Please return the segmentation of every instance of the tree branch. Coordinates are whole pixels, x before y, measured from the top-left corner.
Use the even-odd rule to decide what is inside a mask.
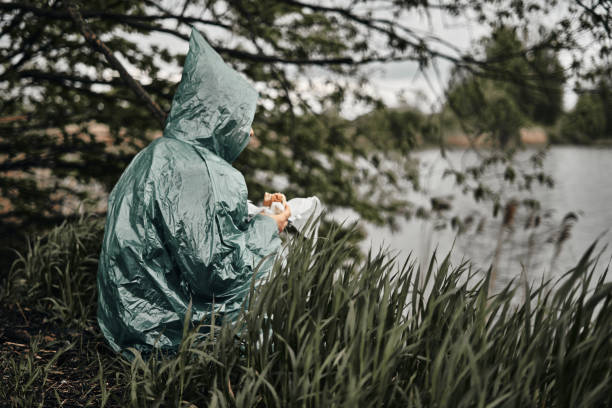
[[[143,21],[174,20],[188,24],[199,23],[207,25],[211,25],[231,30],[229,25],[213,20],[208,20],[200,18],[179,15],[175,15],[170,13],[146,15],[136,15],[112,13],[98,10],[83,10],[79,12],[83,18],[97,18],[110,20],[114,20],[119,18],[123,20]],[[62,20],[71,20],[71,16],[69,12],[37,7],[32,5],[17,3],[0,3],[0,10],[7,11],[19,10],[23,12],[28,12],[40,17],[44,17]]]
[[[252,53],[211,44],[216,51],[223,55],[242,60],[265,63],[276,63],[296,65],[362,65],[377,62],[416,60],[416,57],[399,56],[386,56],[357,59],[348,56],[331,58],[302,58],[298,59],[276,55]],[[162,18],[175,19],[186,23],[197,22],[208,24],[214,24],[210,21],[189,17],[182,17],[173,15],[141,16],[135,16],[94,11],[85,11],[80,15],[82,22],[84,17],[93,18],[111,19],[134,28],[149,31],[162,32],[174,36],[188,42],[189,37],[178,30],[168,28],[152,23]],[[55,19],[69,19],[70,15],[64,12],[11,3],[0,3],[0,10],[11,10],[18,9],[30,12],[39,17]],[[230,29],[227,25],[218,22],[219,26]]]
[[[90,29],[83,19],[77,8],[72,1],[68,1],[68,10],[72,19],[79,30],[95,50],[104,54],[110,66],[118,71],[121,77],[130,88],[135,92],[138,97],[144,101],[146,106],[158,120],[163,129],[166,118],[166,114],[135,79],[130,75],[118,59],[114,56],[112,52]]]
[[[28,115],[15,115],[11,116],[8,116],[0,117],[0,124],[7,123],[9,123],[19,121],[24,121],[28,120]]]
[[[40,80],[48,80],[54,82],[61,82],[63,81],[73,83],[79,83],[85,85],[104,85],[115,86],[119,85],[123,82],[116,77],[109,80],[79,76],[62,72],[47,72],[39,70],[21,70],[14,74],[20,78],[30,78]]]
[[[591,7],[585,4],[580,0],[576,0],[576,3],[585,10],[586,13],[590,15],[592,19],[598,21],[603,27],[607,34],[609,38],[612,38],[612,30],[610,26],[610,12],[612,8],[612,3],[608,4],[608,8],[604,6],[607,1],[601,1],[597,4]],[[607,12],[605,16],[598,13],[596,9],[600,4]]]

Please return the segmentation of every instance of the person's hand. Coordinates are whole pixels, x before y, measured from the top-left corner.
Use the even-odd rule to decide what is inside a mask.
[[[284,205],[286,201],[286,198],[284,194],[280,193],[275,193],[271,194],[266,192],[264,195],[263,205],[267,207],[271,206],[273,202],[280,202]]]
[[[278,214],[273,214],[261,213],[264,215],[268,216],[272,218],[276,221],[279,231],[279,233],[283,231],[287,225],[288,223],[288,219],[290,218],[291,214],[291,210],[288,204],[284,202],[284,208],[285,208],[283,212]]]

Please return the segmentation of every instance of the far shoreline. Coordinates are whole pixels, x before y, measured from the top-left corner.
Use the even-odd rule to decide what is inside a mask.
[[[549,132],[544,128],[540,126],[525,127],[520,129],[520,141],[522,146],[528,148],[570,147],[589,148],[597,148],[608,149],[612,148],[612,139],[597,140],[590,143],[573,143],[564,141],[560,142],[555,142],[554,138],[549,137]],[[491,147],[484,140],[486,135],[482,135],[473,140],[464,132],[458,131],[452,131],[447,133],[442,137],[444,138],[443,147],[452,150],[464,150],[472,147],[481,148]],[[440,144],[428,142],[430,143],[420,143],[415,146],[414,151],[422,151],[431,149],[440,148]]]

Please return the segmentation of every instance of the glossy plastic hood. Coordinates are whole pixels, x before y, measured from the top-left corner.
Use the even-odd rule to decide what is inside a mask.
[[[173,138],[202,146],[218,155],[230,163],[235,160],[248,143],[250,130],[255,111],[258,94],[248,81],[225,63],[212,47],[208,44],[197,30],[193,29],[190,37],[189,50],[186,60],[181,81],[174,98],[163,136]]]

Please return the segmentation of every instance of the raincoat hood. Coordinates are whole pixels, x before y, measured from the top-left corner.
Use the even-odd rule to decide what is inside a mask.
[[[189,46],[181,81],[173,101],[164,132],[164,136],[204,147],[230,163],[236,159],[248,143],[250,130],[255,111],[258,94],[245,78],[226,64],[219,55],[206,41],[196,29],[192,29]]]

